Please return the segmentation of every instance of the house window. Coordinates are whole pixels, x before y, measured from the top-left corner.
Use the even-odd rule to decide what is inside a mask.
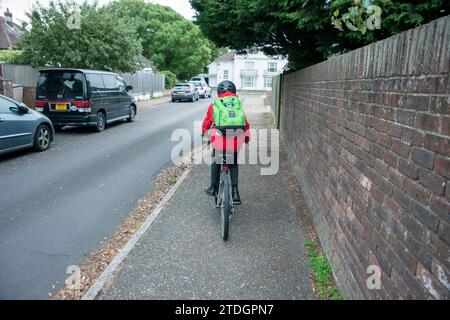
[[[244,76],[243,79],[243,86],[248,88],[252,88],[255,87],[255,77],[249,76]]]
[[[224,70],[224,78],[223,76],[224,80],[228,80],[229,78],[229,70]]]
[[[271,77],[265,77],[264,80],[264,84],[265,88],[272,88],[272,86],[273,78]]]
[[[246,61],[245,64],[245,70],[254,70],[255,63],[253,62]]]
[[[269,62],[268,65],[268,72],[277,72],[277,63],[275,62]]]

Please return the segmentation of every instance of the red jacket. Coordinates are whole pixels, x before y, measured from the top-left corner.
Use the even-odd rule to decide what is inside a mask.
[[[206,116],[203,122],[202,129],[202,134],[205,134],[211,127],[214,121],[213,116],[213,105],[211,104],[208,109]],[[247,144],[250,140],[250,125],[246,117],[245,118],[246,123],[245,128],[245,141]],[[228,91],[218,96],[220,98],[228,96],[236,96],[237,98],[237,95],[232,93]]]

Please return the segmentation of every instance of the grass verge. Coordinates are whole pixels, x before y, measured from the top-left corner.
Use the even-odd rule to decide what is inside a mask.
[[[308,263],[313,272],[315,283],[319,296],[320,300],[343,300],[343,298],[336,286],[333,280],[332,275],[332,270],[326,256],[322,250],[319,244],[311,241],[307,241],[303,244],[307,250],[307,254],[309,259]]]

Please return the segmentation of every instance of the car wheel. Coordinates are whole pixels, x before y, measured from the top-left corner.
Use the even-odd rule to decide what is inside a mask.
[[[172,98],[172,103],[175,103],[176,101],[177,100]]]
[[[202,99],[205,99],[206,98],[206,94],[203,95],[199,97]]]
[[[127,118],[127,121],[130,122],[134,122],[136,115],[136,107],[132,105],[132,106],[129,107],[129,118]]]
[[[97,132],[101,132],[105,130],[106,126],[106,118],[104,113],[102,112],[98,112],[97,115],[97,121],[96,126],[95,128]]]
[[[34,148],[36,151],[41,152],[45,151],[50,147],[51,139],[51,130],[49,126],[45,124],[42,124],[37,128],[34,140]]]

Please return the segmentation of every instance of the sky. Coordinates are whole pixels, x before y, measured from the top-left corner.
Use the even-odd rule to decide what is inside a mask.
[[[13,19],[17,22],[17,19],[24,20],[26,19],[25,12],[28,11],[37,0],[0,0],[1,13],[3,14],[7,7],[13,15]],[[192,19],[194,12],[191,7],[189,0],[145,0],[148,2],[157,3],[163,5],[169,6],[181,14],[188,19]],[[99,4],[104,4],[112,0],[98,0]],[[47,4],[50,0],[38,0],[43,4]],[[75,0],[79,2],[83,2],[83,0]],[[93,0],[88,0],[89,2],[93,2]]]

